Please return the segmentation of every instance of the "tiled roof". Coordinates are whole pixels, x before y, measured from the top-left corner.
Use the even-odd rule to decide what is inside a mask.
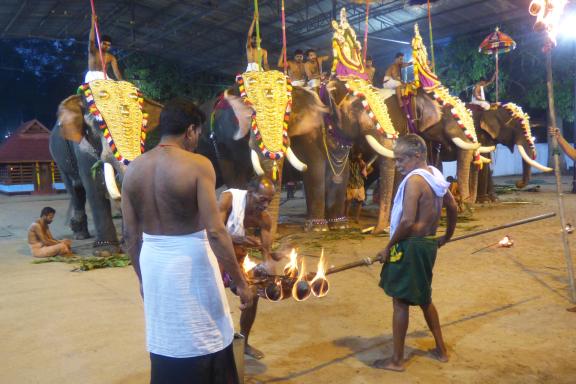
[[[49,149],[49,143],[50,131],[41,123],[35,119],[24,123],[0,146],[0,163],[17,162],[48,161],[53,161]]]

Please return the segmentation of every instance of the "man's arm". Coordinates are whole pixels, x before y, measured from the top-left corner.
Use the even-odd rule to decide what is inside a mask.
[[[210,245],[219,263],[237,285],[238,289],[238,293],[242,302],[241,308],[247,307],[251,306],[253,298],[247,283],[241,270],[237,262],[231,239],[227,231],[218,208],[215,193],[215,186],[216,178],[214,170],[208,159],[200,158],[197,169],[199,173],[197,184],[198,205],[201,219],[206,229]]]
[[[572,147],[560,133],[560,129],[552,127],[554,128],[550,128],[549,133],[553,136],[555,136],[560,147],[564,152],[568,156],[573,160],[576,160],[576,149]]]
[[[473,92],[474,96],[477,100],[484,101],[481,94],[481,89],[479,85],[476,85]]]
[[[496,72],[494,72],[493,76],[491,78],[486,84],[486,86],[488,86],[492,84],[492,82],[493,84],[496,78]]]
[[[427,183],[420,177],[412,177],[407,180],[404,192],[402,215],[400,222],[389,242],[384,250],[379,253],[382,262],[388,261],[390,254],[390,248],[402,240],[407,238],[411,235],[413,226],[416,222],[418,207],[418,201],[422,193],[423,187],[424,187],[422,183]]]
[[[256,20],[256,15],[255,15],[249,28],[247,38],[246,47],[248,50],[251,46],[251,40],[253,33],[254,28]]]
[[[39,224],[37,224],[33,226],[33,230],[37,237],[41,241],[44,246],[49,246],[57,244],[58,242],[50,238],[47,233],[44,233],[44,231]],[[48,229],[47,232],[49,231]]]
[[[451,192],[447,191],[443,198],[443,204],[446,209],[447,218],[446,233],[438,239],[438,246],[441,247],[449,241],[453,235],[456,227],[457,217],[457,205],[455,200]]]
[[[123,80],[122,75],[120,71],[118,65],[117,60],[113,55],[109,55],[112,57],[111,62],[111,64],[116,80],[121,81]]]
[[[285,52],[284,46],[282,49],[278,60],[277,67],[281,69],[284,69],[284,50]]]
[[[261,251],[265,261],[271,260],[272,256],[271,250],[272,246],[271,223],[271,219],[269,214],[265,211],[263,211],[261,219],[260,231],[261,245]]]
[[[142,243],[142,231],[141,224],[136,213],[135,207],[132,203],[131,191],[132,175],[131,168],[128,168],[125,175],[122,185],[122,201],[121,201],[123,221],[123,245],[124,251],[130,255],[132,265],[141,285],[142,283],[142,279],[140,267],[140,255]]]
[[[268,57],[268,53],[266,49],[262,49],[262,63],[263,67],[265,70],[269,70]]]
[[[91,27],[89,35],[89,54],[95,54],[99,51],[98,50],[96,46],[95,35],[95,24],[98,18],[94,15],[92,15],[91,22]]]
[[[306,62],[305,64],[304,62],[304,67],[307,79],[310,80],[314,78],[314,75],[310,68],[311,66],[313,69],[314,65],[309,63],[310,62]]]

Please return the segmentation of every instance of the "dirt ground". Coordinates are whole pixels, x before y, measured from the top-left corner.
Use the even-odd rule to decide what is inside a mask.
[[[576,314],[565,311],[570,306],[566,268],[562,251],[559,218],[555,218],[450,244],[441,250],[435,268],[433,297],[437,306],[451,358],[447,364],[429,358],[425,352],[434,345],[419,309],[413,307],[406,345],[407,369],[405,373],[394,373],[372,368],[370,363],[391,353],[391,301],[378,286],[380,265],[359,268],[330,276],[331,289],[327,297],[301,302],[288,300],[278,303],[261,301],[251,343],[266,353],[265,360],[246,360],[246,383],[252,383],[516,383],[576,383]],[[145,348],[143,308],[136,278],[131,268],[108,269],[85,272],[71,272],[72,266],[64,263],[34,264],[25,243],[26,228],[46,204],[58,210],[53,227],[54,236],[70,236],[64,224],[68,202],[64,196],[44,197],[0,197],[0,383],[147,383],[150,363]],[[323,246],[331,266],[375,255],[385,244],[385,238],[355,232],[347,234],[305,235],[299,229],[305,213],[304,199],[298,198],[282,205],[283,222],[280,235],[298,244],[312,271]],[[501,195],[501,203],[477,208],[473,220],[459,223],[456,235],[557,210],[552,178],[537,176],[534,182],[542,187],[538,193],[523,192]],[[471,254],[476,250],[499,240],[507,233],[516,241],[514,247],[507,249],[493,247]],[[565,194],[565,203],[569,222],[576,223],[576,195]],[[366,227],[375,220],[375,206],[368,206],[360,227]],[[237,326],[239,317],[238,300],[230,294],[229,299]],[[511,178],[498,179],[499,184],[513,182]],[[80,243],[79,251],[86,252],[89,248]],[[569,179],[564,184],[569,191]]]

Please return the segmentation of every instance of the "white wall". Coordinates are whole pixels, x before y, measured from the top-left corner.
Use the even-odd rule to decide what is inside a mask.
[[[492,162],[491,166],[493,171],[493,176],[522,175],[522,159],[516,148],[512,154],[506,146],[498,145],[496,150],[492,155]],[[535,160],[547,167],[548,153],[548,143],[536,143],[537,159]],[[450,176],[456,177],[456,161],[452,162],[443,162],[443,173],[445,177]],[[574,162],[565,155],[564,156],[568,167],[573,166]],[[531,168],[533,174],[541,173],[541,171],[535,168]]]

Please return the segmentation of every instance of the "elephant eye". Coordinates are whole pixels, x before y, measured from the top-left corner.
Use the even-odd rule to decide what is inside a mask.
[[[110,96],[108,92],[104,90],[101,90],[99,93],[99,97],[103,99],[108,99]]]

